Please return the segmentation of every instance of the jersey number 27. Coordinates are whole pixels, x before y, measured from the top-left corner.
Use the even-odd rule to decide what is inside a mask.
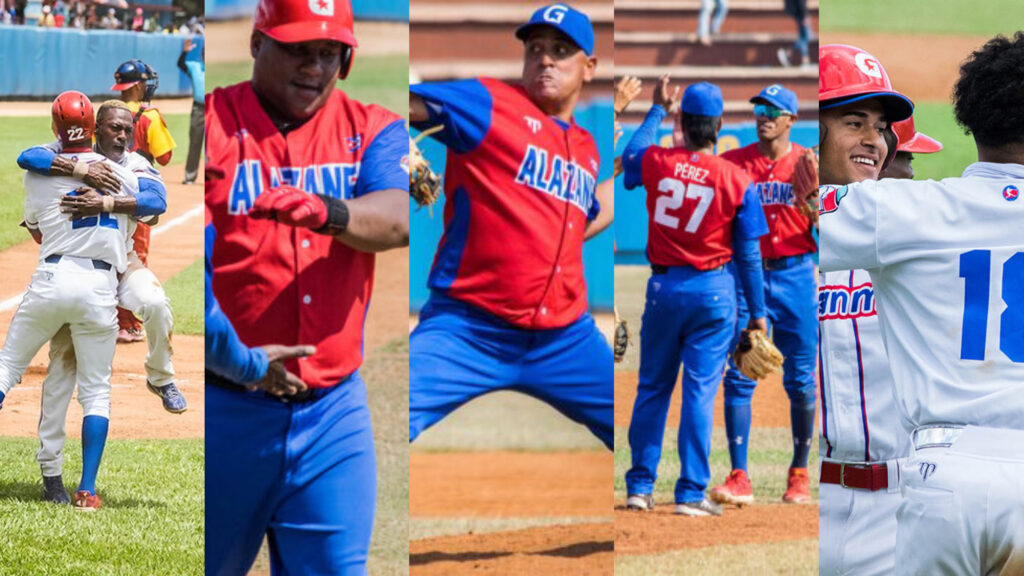
[[[663,178],[658,185],[658,191],[671,193],[671,195],[658,196],[654,218],[655,222],[664,226],[674,229],[678,229],[680,222],[679,218],[668,213],[669,210],[676,210],[682,206],[685,198],[698,199],[698,204],[687,222],[684,231],[694,234],[698,229],[714,197],[715,192],[713,188],[692,183],[688,186],[682,181],[671,178]]]
[[[964,278],[965,296],[961,348],[961,360],[985,360],[986,334],[990,309],[989,302],[992,258],[990,250],[973,250],[960,255],[960,277]],[[1017,252],[1003,263],[1002,284],[1000,288],[1001,299],[1007,305],[1000,318],[1000,335],[999,348],[1013,363],[1024,363],[1024,252]]]

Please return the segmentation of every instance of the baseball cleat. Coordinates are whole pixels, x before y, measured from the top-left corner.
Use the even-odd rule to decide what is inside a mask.
[[[84,490],[81,490],[76,492],[74,503],[74,508],[76,511],[89,512],[93,512],[99,509],[102,504],[101,500],[98,495],[89,492]]]
[[[162,398],[164,409],[170,413],[179,414],[187,411],[187,401],[174,384],[170,383],[161,387],[153,386],[148,380],[146,385],[149,390]]]
[[[145,340],[145,336],[142,330],[138,329],[122,329],[118,331],[117,339],[117,343],[121,344],[130,343],[141,342]]]
[[[55,476],[43,476],[44,500],[57,504],[63,505],[70,504],[71,501],[65,488],[61,475]]]
[[[731,472],[724,483],[713,488],[710,493],[710,498],[715,502],[723,504],[731,504],[739,506],[747,505],[753,503],[754,499],[751,483],[745,470],[736,469]]]
[[[653,511],[654,507],[654,502],[652,494],[632,494],[627,497],[626,506],[628,510],[637,511]]]
[[[789,53],[787,48],[779,48],[777,52],[777,56],[781,66],[786,67],[791,67],[792,64],[789,57]]]
[[[801,504],[811,502],[810,491],[810,480],[807,468],[790,468],[787,483],[787,489],[782,498],[783,502]]]
[[[722,506],[705,498],[699,501],[691,502],[677,503],[675,511],[676,514],[694,517],[715,516],[721,516],[723,512]]]

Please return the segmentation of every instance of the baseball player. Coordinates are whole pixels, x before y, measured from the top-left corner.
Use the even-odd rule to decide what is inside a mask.
[[[942,150],[942,144],[933,138],[916,130],[913,117],[893,123],[893,129],[898,141],[897,152],[890,164],[881,173],[879,178],[914,179],[914,174],[912,162],[916,153],[929,154],[938,152]]]
[[[511,85],[487,78],[410,86],[410,117],[413,127],[444,126],[434,137],[448,148],[445,178],[444,232],[428,279],[431,295],[410,338],[410,376],[409,409],[410,441],[468,401],[494,390],[512,390],[533,396],[587,427],[610,451],[613,447],[613,354],[588,311],[582,256],[583,242],[610,222],[596,191],[600,159],[593,137],[573,121],[572,114],[585,83],[592,79],[598,59],[593,56],[594,36],[589,17],[563,3],[540,8],[515,32],[525,49],[522,84]]]
[[[187,400],[174,383],[171,338],[173,327],[173,313],[168,299],[158,279],[142,262],[135,248],[137,235],[136,222],[153,220],[166,210],[166,190],[159,174],[139,152],[129,152],[132,133],[123,141],[120,137],[124,127],[120,122],[126,112],[131,120],[131,111],[122,101],[107,101],[100,109],[112,111],[107,122],[99,122],[99,131],[112,130],[110,150],[97,150],[109,159],[132,171],[140,178],[140,196],[119,198],[117,212],[129,214],[132,240],[129,244],[127,271],[118,278],[118,304],[142,320],[150,335],[146,360],[147,388],[160,397],[165,410],[178,415],[187,410]],[[57,154],[61,150],[59,141],[43,146],[37,146],[22,152],[18,159],[19,166],[36,174],[77,177],[73,164],[62,160]],[[70,196],[62,199],[62,209],[72,217],[95,215],[100,210],[102,198],[98,193],[84,196]],[[83,173],[82,182],[102,189],[116,189],[118,184],[107,171],[97,171],[95,178]],[[58,358],[65,354],[74,354],[73,350],[64,350],[64,346],[71,343],[60,335],[51,344],[51,357]],[[62,380],[74,377],[62,370],[63,363],[53,363],[47,379]]]
[[[75,350],[66,325],[50,341],[48,371],[43,383],[43,397],[39,428],[40,448],[36,454],[43,473],[44,499],[58,503],[68,503],[68,498],[61,482],[66,413],[75,387]],[[117,196],[111,212],[129,214],[129,235],[136,219],[157,216],[164,211],[166,204],[166,191],[159,175],[143,157],[125,151],[132,136],[131,113],[121,100],[110,100],[101,105],[96,122],[96,152],[131,171],[139,180],[138,196]],[[128,240],[127,269],[118,280],[118,301],[147,321],[154,334],[170,333],[169,323],[171,318],[169,302],[156,277],[138,262]],[[75,164],[60,155],[61,142],[31,148],[18,157],[21,166],[38,174],[73,177]],[[165,406],[185,408],[184,399],[172,382],[156,388],[152,383],[163,374],[173,375],[172,371],[149,367],[170,365],[169,339],[160,340],[153,338],[150,345],[163,344],[147,360],[147,370],[150,374],[149,389],[163,398]],[[96,216],[102,211],[103,196],[97,193],[67,195],[61,199],[61,210],[74,219]],[[96,184],[107,190],[108,183],[100,181]],[[95,163],[106,168],[112,173],[108,163]],[[120,186],[115,179],[110,186]]]
[[[26,192],[24,222],[40,239],[40,263],[8,330],[4,346],[0,353],[0,401],[20,379],[33,356],[65,324],[69,325],[71,337],[78,352],[75,369],[84,416],[82,428],[83,472],[75,497],[75,509],[90,511],[99,509],[101,502],[94,487],[109,425],[110,401],[110,382],[116,334],[116,303],[117,275],[127,270],[126,245],[128,238],[128,216],[112,212],[117,200],[108,196],[99,215],[72,221],[61,210],[61,199],[65,194],[82,191],[78,180],[67,177],[44,177],[28,171],[23,179]],[[52,126],[62,145],[61,155],[77,165],[110,161],[90,148],[95,127],[92,104],[83,93],[69,91],[58,96],[52,107]],[[109,163],[122,184],[118,193],[132,195],[138,193],[138,180],[134,174],[114,163]],[[75,169],[78,174],[87,169],[83,166]]]
[[[768,231],[755,185],[738,167],[714,154],[724,106],[719,86],[702,82],[688,87],[681,98],[681,118],[684,147],[664,149],[652,146],[658,125],[672,109],[679,89],[669,96],[667,75],[655,90],[655,103],[623,154],[627,190],[641,185],[646,189],[649,218],[647,253],[652,265],[640,335],[640,360],[639,381],[629,432],[632,466],[626,474],[627,508],[642,511],[653,509],[653,492],[670,398],[678,375],[680,363],[684,364],[681,418],[678,441],[681,474],[675,489],[676,513],[691,516],[722,515],[722,507],[703,495],[709,479],[713,400],[730,350],[736,318],[735,279],[725,268],[733,259],[751,312],[748,327],[766,329],[764,291],[759,265],[761,261],[758,239]]]
[[[121,91],[121,98],[127,105],[134,116],[135,128],[131,148],[153,163],[165,166],[169,163],[176,145],[159,110],[149,103],[159,85],[158,75],[154,69],[139,59],[133,59],[122,63],[114,73],[115,83],[110,90]],[[119,324],[118,343],[140,342],[146,338],[139,320],[131,311],[120,307],[118,313]],[[151,231],[150,224],[139,222],[133,236],[135,253],[143,266],[147,266]]]
[[[902,500],[899,490],[899,461],[910,454],[910,439],[899,423],[899,416],[892,392],[893,379],[882,340],[873,286],[866,270],[824,272],[820,277],[819,298],[822,423],[821,439],[819,569],[822,575],[890,575],[895,568],[896,510]],[[819,90],[821,101],[821,181],[850,184],[840,168],[853,158],[884,158],[874,165],[875,174],[864,173],[859,180],[876,180],[880,170],[891,171],[896,157],[922,151],[936,152],[937,142],[915,134],[912,119],[895,122],[881,134],[874,123],[856,121],[880,108],[887,119],[897,119],[909,113],[908,100],[893,90],[883,68],[869,53],[847,46],[826,46],[821,49]],[[877,74],[867,75],[856,62],[870,62]],[[889,148],[895,136],[900,141],[895,153]]]
[[[376,461],[365,385],[357,370],[362,362],[363,326],[372,289],[374,253],[408,244],[408,173],[402,168],[410,137],[401,117],[382,108],[357,102],[334,86],[350,72],[356,45],[351,4],[344,0],[320,5],[302,0],[262,0],[257,7],[251,44],[254,61],[252,80],[216,90],[206,98],[206,129],[209,163],[226,168],[227,178],[207,182],[208,234],[216,231],[208,273],[217,304],[245,346],[256,348],[275,343],[291,346],[316,346],[313,355],[285,362],[267,352],[231,357],[223,325],[208,324],[208,344],[218,344],[206,375],[206,400],[210,423],[206,439],[206,574],[242,574],[250,567],[266,534],[274,573],[365,574],[375,509]]]
[[[791,127],[798,117],[797,95],[780,84],[772,84],[751,99],[756,117],[758,141],[745,147],[724,152],[721,156],[739,166],[755,183],[770,231],[760,240],[767,310],[774,343],[785,357],[783,384],[789,399],[794,454],[791,461],[783,501],[789,503],[807,503],[810,499],[807,464],[814,433],[815,407],[815,355],[817,344],[816,283],[813,256],[817,249],[812,222],[794,206],[792,181],[795,165],[806,149],[790,140]],[[751,420],[751,399],[757,383],[742,374],[731,359],[724,380],[724,415],[732,470],[724,483],[711,490],[711,498],[720,503],[748,504],[755,500],[747,470],[747,454]],[[737,341],[750,316],[742,294],[742,285],[737,278],[738,305]]]
[[[902,423],[911,434],[911,455],[899,478],[904,499],[897,512],[896,574],[1018,574],[1024,569],[1024,399],[1024,312],[1020,311],[1024,298],[1024,205],[1018,201],[1024,184],[1024,109],[1018,95],[1024,88],[1024,76],[1006,70],[1024,70],[1024,32],[1009,38],[997,36],[963,62],[952,97],[957,121],[975,138],[979,161],[967,167],[961,177],[937,181],[867,180],[846,185],[835,179],[821,189],[821,267],[823,271],[867,269],[874,288],[879,321],[893,377],[893,393]],[[836,153],[842,169],[834,175],[867,171],[872,156],[865,151],[852,157]],[[876,104],[863,120],[868,124],[885,126],[886,110]],[[863,57],[854,62],[866,77],[882,74],[876,63]]]

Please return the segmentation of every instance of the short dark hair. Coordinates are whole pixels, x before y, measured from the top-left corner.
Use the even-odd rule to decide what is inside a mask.
[[[718,139],[718,132],[720,116],[713,116],[693,115],[682,112],[681,117],[682,126],[688,138],[691,145],[701,148],[716,144]]]
[[[1001,35],[990,40],[980,49],[974,52],[960,67],[960,77],[954,87],[953,102],[957,121],[967,133],[972,135],[977,143],[984,146],[995,147],[1024,143],[1024,32],[1017,31],[1011,39]]]

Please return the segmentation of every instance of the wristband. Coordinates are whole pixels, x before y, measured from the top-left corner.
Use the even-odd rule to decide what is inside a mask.
[[[327,209],[327,217],[324,225],[319,228],[313,230],[313,232],[333,236],[341,233],[345,231],[349,222],[350,216],[347,206],[343,200],[331,197],[316,195],[316,197],[323,201]]]
[[[115,208],[115,199],[111,196],[106,196],[106,195],[102,197],[102,212],[112,213]]]
[[[79,160],[75,163],[72,174],[74,178],[82,180],[88,175],[89,169],[89,165],[84,161]]]

